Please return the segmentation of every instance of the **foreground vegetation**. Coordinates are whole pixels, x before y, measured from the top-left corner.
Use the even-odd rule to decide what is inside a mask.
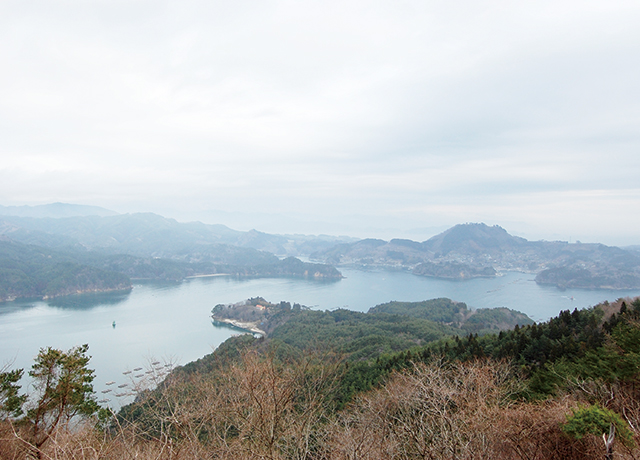
[[[322,333],[307,341],[289,340],[295,327],[285,321],[264,338],[241,335],[226,342],[211,355],[172,372],[157,388],[139,392],[136,402],[114,414],[91,403],[92,372],[87,372],[86,347],[63,353],[48,349],[41,352],[30,374],[39,382],[38,392],[26,401],[17,387],[20,371],[2,372],[2,399],[3,421],[0,427],[0,458],[44,458],[233,459],[553,459],[640,458],[640,299],[603,304],[583,311],[565,312],[547,322],[479,336],[474,334],[442,338],[395,352],[359,353],[353,341],[321,340]],[[391,305],[384,308],[398,310],[407,306]]]

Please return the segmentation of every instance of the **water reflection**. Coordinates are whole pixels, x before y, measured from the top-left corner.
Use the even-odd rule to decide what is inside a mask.
[[[248,285],[263,280],[286,280],[298,283],[304,283],[312,285],[330,285],[338,283],[342,280],[340,279],[332,279],[308,277],[276,276],[247,276],[225,275],[214,275],[210,276],[196,276],[187,278],[184,282],[197,282],[205,284],[219,284]]]
[[[255,336],[259,336],[261,334],[256,334],[251,332],[247,330],[231,324],[218,321],[212,319],[211,323],[214,329],[222,331],[232,331],[235,333],[232,335],[243,334],[251,334]]]
[[[131,290],[123,291],[99,293],[89,293],[59,297],[53,299],[47,300],[47,304],[51,307],[69,310],[88,310],[100,306],[112,306],[123,302],[128,299],[131,293]]]
[[[41,302],[40,300],[36,300],[30,301],[26,299],[22,299],[17,301],[0,302],[0,316],[11,314],[20,311],[25,311],[31,309],[36,308],[37,302]]]

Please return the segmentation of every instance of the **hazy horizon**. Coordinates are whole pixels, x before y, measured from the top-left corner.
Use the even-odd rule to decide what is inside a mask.
[[[424,240],[456,224],[481,221],[527,239],[593,242],[622,246],[640,243],[640,87],[640,27],[640,4],[632,1],[418,2],[300,2],[110,1],[39,2],[6,1],[0,5],[0,55],[5,64],[0,77],[0,205],[9,206],[60,202],[99,206],[122,213],[152,212],[181,221],[219,223],[241,230]]]
[[[268,228],[272,226],[279,227],[274,216],[265,215],[257,217],[250,215],[232,215],[220,211],[208,213],[210,220],[192,219],[178,219],[173,216],[164,215],[163,217],[185,223],[198,221],[207,224],[221,224],[227,226],[233,230],[246,231],[255,230],[268,233],[274,233],[284,235],[302,234],[309,235],[321,235],[338,237],[369,238],[379,238],[387,241],[396,238],[402,238],[424,241],[453,227],[441,227],[404,229],[400,235],[397,231],[381,228],[371,229],[373,233],[365,234],[343,234],[312,231],[307,232],[275,231],[269,231]],[[114,210],[90,205],[80,205],[72,203],[63,203],[58,202],[39,205],[17,205],[13,211],[8,207],[0,204],[0,221],[3,215],[34,218],[47,217],[58,218],[82,216],[97,216],[108,217],[118,215],[136,214],[134,213],[120,213]],[[525,238],[531,241],[550,240],[546,238],[530,238],[523,234],[514,231],[499,224],[488,224],[486,225],[497,225],[504,228],[511,235]],[[553,241],[567,241],[571,243],[606,243],[602,241],[582,241],[571,238],[564,240],[554,238]],[[243,222],[253,222],[257,220],[266,224],[261,228],[243,224]],[[306,223],[314,229],[321,227],[322,223]],[[461,222],[458,224],[486,224],[485,222]],[[92,208],[93,213],[86,211],[85,207]],[[636,246],[636,244],[624,244],[619,246]],[[143,214],[151,211],[138,211]],[[617,246],[613,242],[610,246]],[[45,213],[44,208],[48,208]],[[75,212],[76,207],[80,207]]]

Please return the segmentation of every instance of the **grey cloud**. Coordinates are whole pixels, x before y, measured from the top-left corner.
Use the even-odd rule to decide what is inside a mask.
[[[0,7],[0,59],[9,64],[0,75],[0,196],[2,204],[35,204],[50,201],[86,202],[125,211],[145,210],[195,217],[214,209],[244,215],[259,211],[283,215],[283,232],[287,223],[322,222],[366,236],[368,231],[405,232],[407,228],[433,228],[464,221],[516,222],[525,227],[606,235],[607,230],[621,241],[634,238],[634,231],[594,224],[592,219],[626,220],[632,228],[640,199],[632,184],[640,171],[640,102],[638,50],[640,7],[631,1],[456,2],[254,2],[156,1],[44,2],[4,2]]]

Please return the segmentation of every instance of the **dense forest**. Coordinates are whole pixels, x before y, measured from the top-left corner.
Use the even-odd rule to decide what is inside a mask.
[[[29,374],[39,384],[27,402],[18,385],[22,370],[1,372],[2,416],[0,458],[121,458],[372,459],[387,458],[410,459],[562,459],[639,458],[640,431],[640,299],[623,299],[584,310],[564,311],[549,321],[486,334],[467,333],[456,326],[468,312],[446,299],[435,299],[431,313],[424,303],[391,303],[376,307],[366,315],[342,310],[318,312],[284,302],[276,305],[269,332],[258,338],[247,333],[228,340],[209,356],[174,370],[154,387],[138,388],[135,402],[114,413],[94,403],[86,346],[66,351],[43,349]],[[394,323],[405,318],[421,326],[416,328],[394,342]],[[265,312],[273,305],[258,297],[248,304]],[[426,329],[426,316],[440,320],[431,336]]]
[[[98,292],[131,289],[131,284],[129,277],[124,274],[111,270],[80,263],[76,258],[61,252],[35,246],[27,245],[6,241],[0,241],[0,301],[12,300],[19,297],[36,297],[47,298],[84,292]]]
[[[131,289],[131,279],[149,279],[178,281],[188,277],[215,274],[225,274],[242,277],[293,277],[337,281],[343,277],[335,267],[326,264],[303,262],[293,256],[331,246],[338,241],[351,241],[346,237],[287,235],[271,235],[254,230],[247,232],[235,231],[223,225],[207,225],[199,222],[183,223],[150,213],[120,215],[100,208],[71,206],[58,203],[38,210],[30,208],[0,208],[0,213],[12,213],[18,215],[0,215],[0,302],[23,297],[48,298],[77,293]],[[50,214],[57,217],[42,217]]]
[[[327,311],[312,310],[305,306],[283,302],[273,304],[262,298],[259,297],[228,305],[217,304],[212,311],[214,320],[259,329],[271,339],[276,339],[300,349],[309,349],[314,343],[331,344],[345,354],[350,349],[357,350],[360,357],[379,354],[384,351],[395,351],[430,342],[445,337],[470,333],[484,333],[533,324],[532,320],[525,314],[505,308],[469,310],[465,303],[443,298],[417,302],[390,302],[373,307],[366,313],[342,309]]]
[[[111,254],[74,247],[59,247],[55,249],[3,239],[0,243],[0,302],[25,297],[49,298],[72,294],[131,289],[131,279],[154,279],[179,281],[187,277],[205,274],[228,274],[233,276],[274,277],[301,277],[322,280],[339,280],[343,277],[338,270],[328,265],[303,262],[293,256],[282,260],[275,256],[255,249],[216,245],[211,247],[202,247],[198,253],[192,253],[189,258],[174,258],[146,257],[127,254]]]

